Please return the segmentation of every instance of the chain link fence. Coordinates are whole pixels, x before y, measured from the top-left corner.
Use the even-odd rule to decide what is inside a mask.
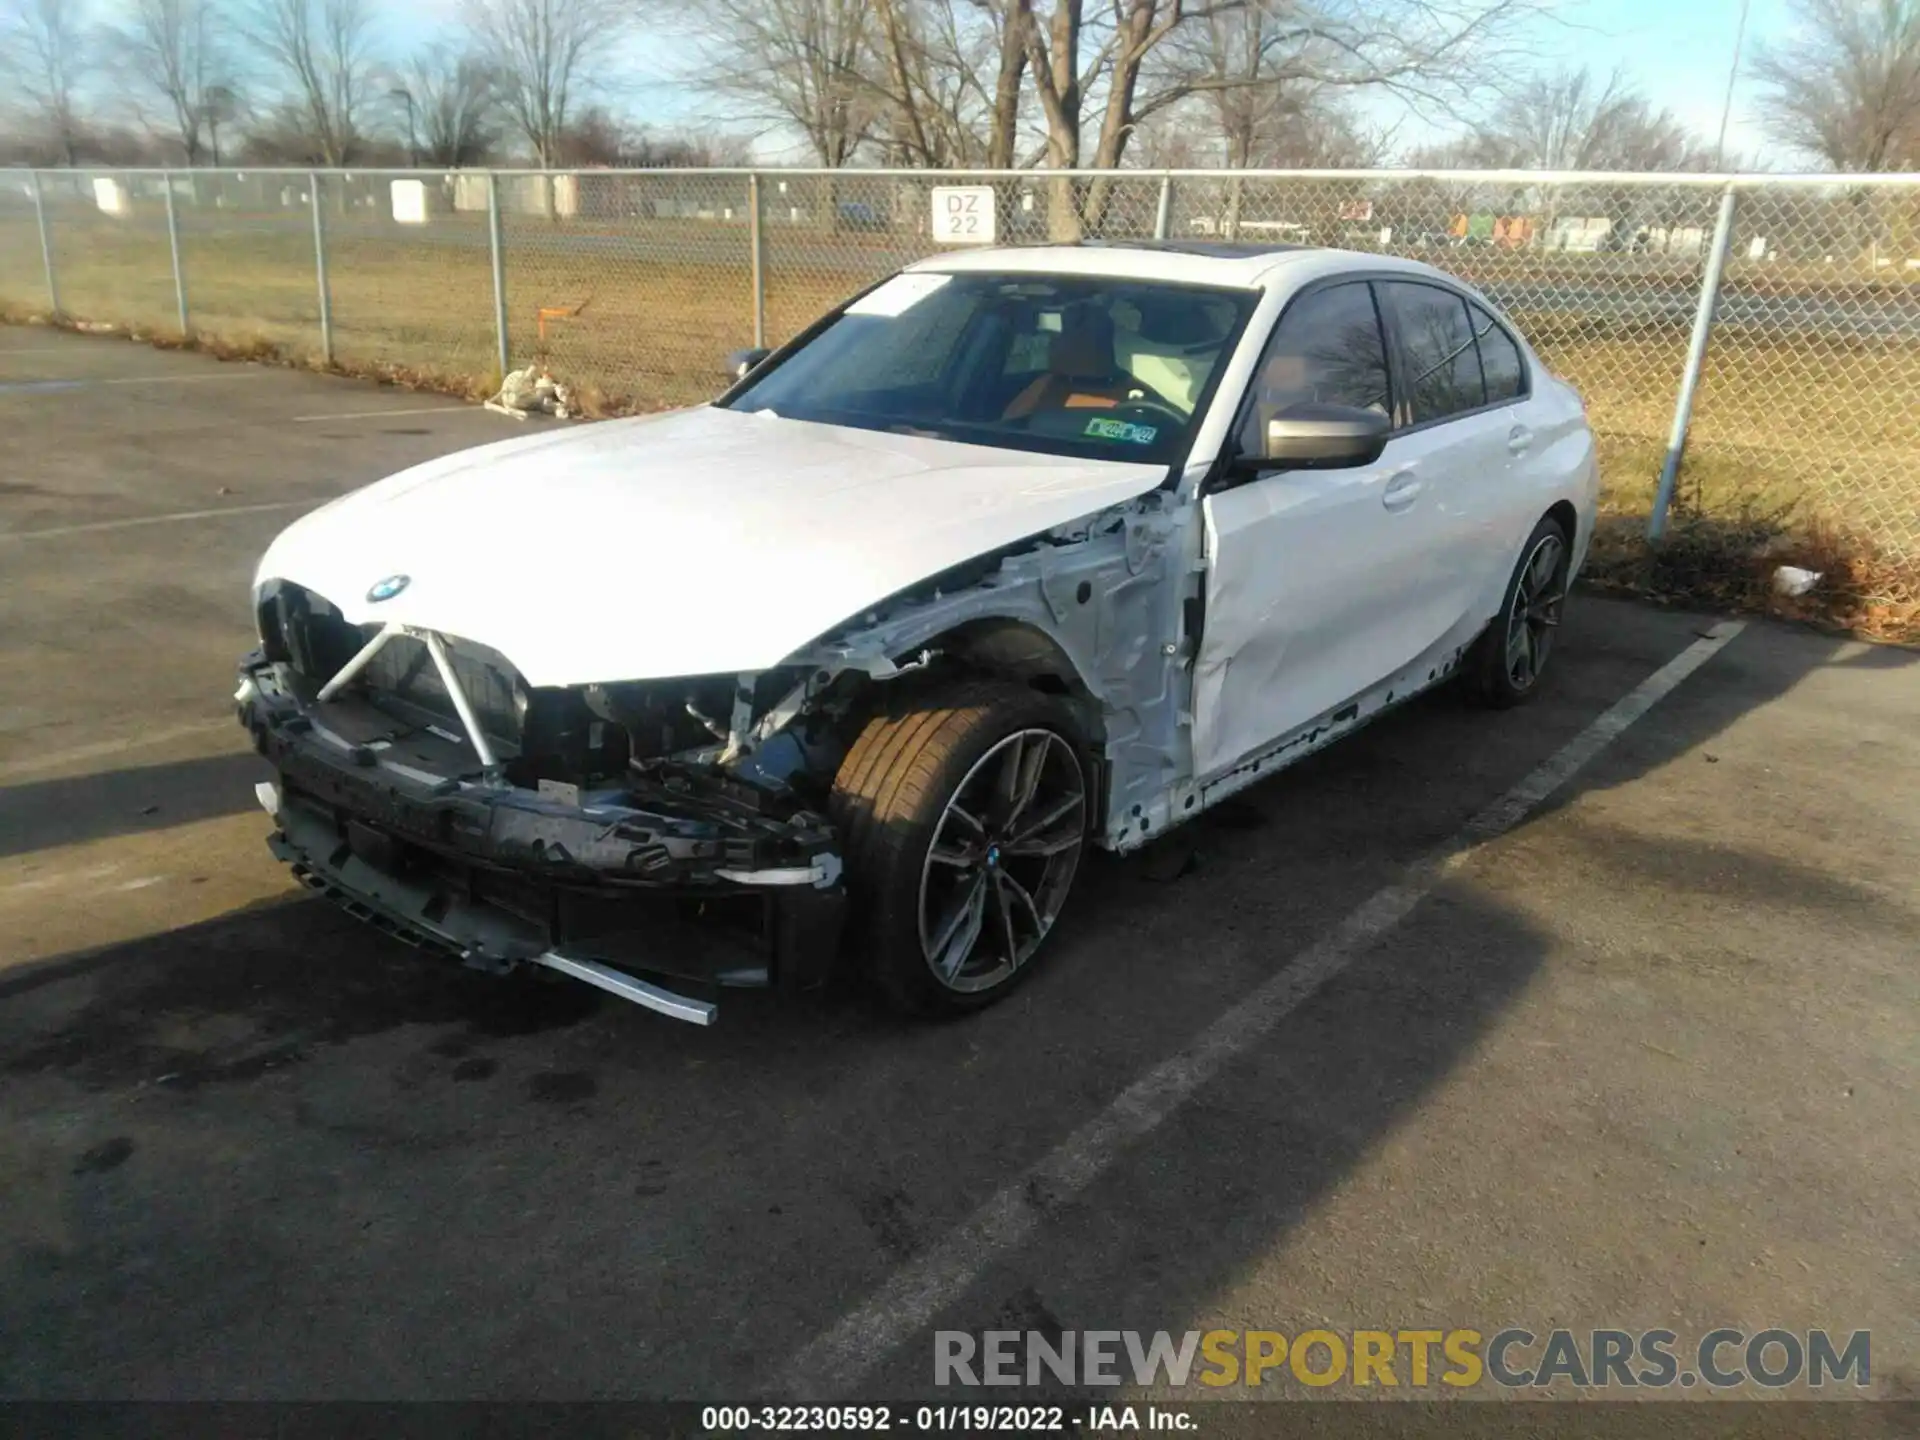
[[[853,170],[490,172],[58,171],[0,176],[0,304],[158,334],[186,330],[218,349],[271,351],[480,393],[496,385],[503,365],[546,364],[601,412],[698,402],[723,384],[722,356],[748,344],[779,344],[845,296],[942,247],[935,234],[936,187],[990,186],[997,243],[1149,237],[1324,245],[1424,259],[1479,286],[1512,315],[1552,367],[1582,390],[1601,446],[1608,512],[1768,555],[1786,535],[1844,561],[1861,604],[1920,611],[1920,177],[1703,177],[1451,172],[1157,172],[976,174]]]

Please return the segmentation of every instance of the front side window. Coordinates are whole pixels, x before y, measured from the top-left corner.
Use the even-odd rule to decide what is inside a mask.
[[[1466,301],[1454,292],[1429,285],[1396,281],[1383,284],[1381,289],[1390,295],[1409,369],[1408,382],[1413,424],[1429,422],[1484,405],[1486,394]]]
[[[1259,454],[1266,422],[1303,403],[1339,404],[1389,414],[1390,389],[1384,340],[1370,285],[1351,281],[1311,292],[1289,305],[1268,343],[1255,374],[1239,438],[1241,453]]]
[[[1255,293],[1102,277],[999,273],[908,272],[894,277],[852,304],[772,369],[725,402],[729,408],[824,423],[1079,457],[1169,463],[1183,453],[1189,431],[1256,298]]]

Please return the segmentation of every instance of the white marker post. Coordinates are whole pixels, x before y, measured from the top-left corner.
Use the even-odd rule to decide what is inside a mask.
[[[931,190],[932,240],[942,244],[996,244],[995,188],[990,185],[975,186],[935,187]]]

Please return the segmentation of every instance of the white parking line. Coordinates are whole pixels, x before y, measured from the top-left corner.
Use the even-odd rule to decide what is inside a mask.
[[[117,873],[122,867],[117,861],[88,867],[76,871],[58,872],[0,886],[0,896],[18,895],[22,892],[34,892],[71,884],[86,884],[91,887]],[[119,888],[139,888],[136,884]]]
[[[309,499],[253,504],[95,522],[25,531],[0,532],[0,542],[51,538],[213,518],[314,507],[324,501]]]
[[[1198,1034],[1183,1050],[1145,1073],[1088,1123],[982,1205],[969,1219],[921,1257],[897,1270],[870,1298],[792,1356],[777,1376],[775,1394],[817,1401],[849,1392],[880,1365],[895,1346],[912,1337],[972,1286],[988,1267],[1033,1237],[1044,1221],[1030,1193],[1044,1194],[1051,1205],[1078,1195],[1229,1063],[1264,1038],[1275,1026],[1402,920],[1479,847],[1512,828],[1744,629],[1744,621],[1720,624],[1636,687],[1511,790],[1473,817],[1459,832],[1347,915],[1334,929]]]
[[[429,407],[320,414],[290,417],[293,423],[307,423],[340,420],[375,419],[404,416],[464,414],[490,414],[483,407],[454,404]]]
[[[137,377],[11,377],[0,381],[0,393],[28,394],[37,392],[56,393],[56,386],[60,391],[117,385],[185,384],[260,378],[267,372],[261,370],[237,368],[221,373]]]

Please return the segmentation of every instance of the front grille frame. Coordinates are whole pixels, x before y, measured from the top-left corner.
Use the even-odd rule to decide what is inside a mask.
[[[410,633],[393,637],[356,678],[364,694],[383,708],[396,707],[400,717],[414,722],[424,719],[454,733],[463,733],[464,726],[422,639]],[[518,753],[522,745],[527,686],[509,659],[489,647],[444,633],[441,638],[457,679],[479,724],[497,750]],[[360,626],[364,641],[371,641],[383,626]]]

